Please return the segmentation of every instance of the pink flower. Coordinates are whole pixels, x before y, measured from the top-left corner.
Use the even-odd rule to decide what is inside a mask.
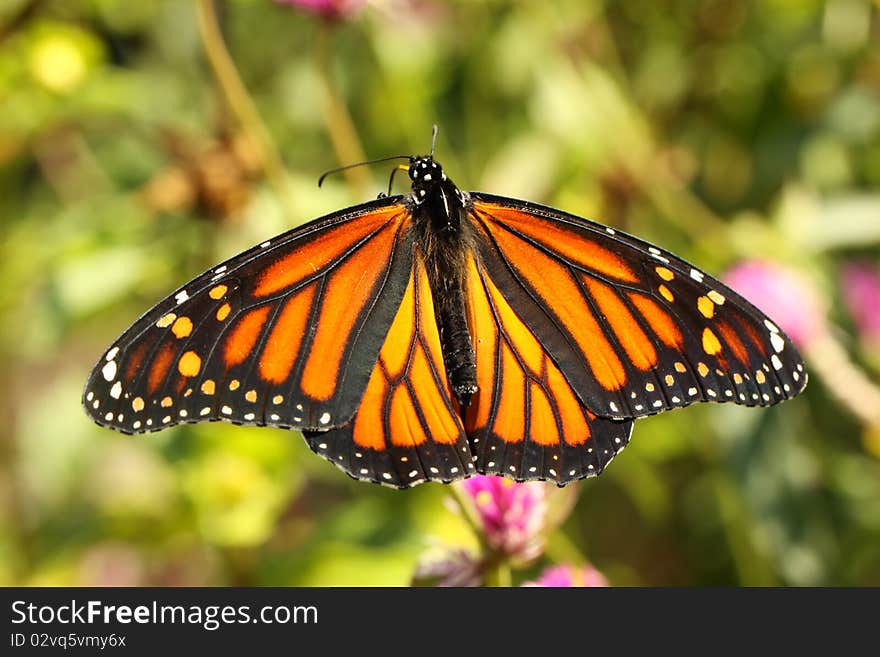
[[[540,482],[518,483],[502,477],[477,475],[458,484],[474,501],[474,505],[488,544],[494,549],[507,555],[528,559],[539,555],[542,546],[540,532],[543,527],[546,513],[546,502],[545,485]]]
[[[726,283],[770,317],[773,322],[778,324],[799,347],[804,347],[825,332],[825,320],[819,295],[809,281],[794,270],[773,262],[752,260],[741,262],[723,276]]]
[[[840,279],[844,302],[848,309],[862,338],[873,343],[880,343],[880,268],[866,262],[859,262],[846,265],[841,272]]]
[[[331,18],[336,19],[350,17],[357,13],[366,4],[366,0],[275,0],[276,3],[292,6],[308,12],[318,14],[326,18]]]
[[[552,566],[545,569],[537,580],[523,583],[523,586],[550,587],[607,587],[608,583],[605,577],[589,564],[578,567],[567,565]]]

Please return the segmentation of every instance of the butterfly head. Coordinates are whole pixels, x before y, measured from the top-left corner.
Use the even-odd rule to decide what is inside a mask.
[[[412,158],[408,167],[408,171],[412,184],[413,193],[418,203],[440,185],[448,179],[440,164],[430,156],[417,156]]]

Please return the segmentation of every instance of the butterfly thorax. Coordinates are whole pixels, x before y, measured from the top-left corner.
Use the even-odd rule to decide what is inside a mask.
[[[435,311],[447,375],[454,394],[462,406],[467,406],[472,395],[477,391],[474,349],[467,321],[465,301],[465,276],[468,256],[473,253],[474,238],[466,215],[470,210],[471,200],[446,175],[441,166],[430,156],[413,158],[408,169],[412,182],[411,200],[414,227],[434,299]]]

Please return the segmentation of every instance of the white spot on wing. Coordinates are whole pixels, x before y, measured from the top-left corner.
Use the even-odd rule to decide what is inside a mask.
[[[112,347],[114,348],[110,349],[106,355],[105,360],[109,361],[113,360],[119,351],[119,347]]]
[[[322,424],[328,424],[330,421],[331,416],[328,412],[324,412],[318,421]]]
[[[115,361],[111,360],[104,365],[102,369],[102,374],[105,380],[109,382],[114,380],[116,376],[117,370],[117,366]]]
[[[116,381],[112,387],[111,386],[110,395],[115,399],[119,399],[121,395],[122,390],[122,386],[121,381]]]
[[[785,346],[785,342],[783,338],[777,333],[771,333],[770,338],[771,344],[776,352],[782,352]]]

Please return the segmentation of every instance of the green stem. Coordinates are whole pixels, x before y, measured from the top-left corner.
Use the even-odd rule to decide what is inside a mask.
[[[286,211],[293,208],[293,200],[288,184],[288,176],[271,134],[265,125],[252,98],[243,83],[224,41],[215,9],[213,0],[198,0],[196,5],[198,24],[205,52],[215,77],[226,102],[240,124],[241,128],[261,152],[261,164],[268,180],[275,189]]]
[[[322,84],[324,93],[323,104],[324,108],[323,115],[327,131],[340,166],[361,162],[367,159],[353,121],[334,84],[330,70],[330,38],[332,26],[325,21],[318,34],[315,54],[317,73]],[[355,197],[363,199],[369,196],[370,181],[366,169],[358,167],[346,170],[342,172]]]
[[[463,518],[477,539],[483,552],[487,553],[491,551],[491,547],[487,544],[484,530],[478,517],[471,498],[465,495],[460,486],[453,484],[448,487],[454,500],[461,512]]]
[[[490,587],[512,587],[512,575],[509,562],[503,556],[499,555],[494,558],[489,560],[486,567],[485,574],[486,585]]]

